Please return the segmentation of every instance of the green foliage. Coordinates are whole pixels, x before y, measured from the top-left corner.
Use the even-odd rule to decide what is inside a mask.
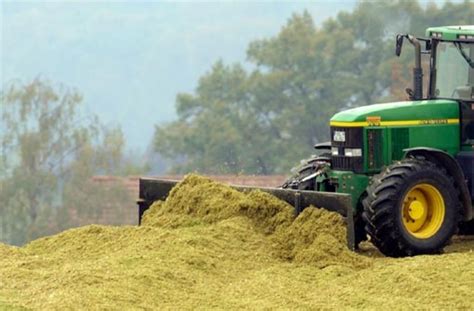
[[[92,181],[94,174],[120,174],[126,170],[130,171],[128,163],[124,164],[123,151],[125,143],[120,128],[104,128],[95,117],[83,114],[81,110],[82,96],[75,90],[60,86],[54,87],[48,82],[37,79],[27,84],[14,83],[6,87],[1,95],[0,134],[0,212],[0,239],[9,243],[18,245],[36,237],[53,233],[65,228],[82,224],[86,218],[89,222],[102,219],[98,214],[133,203],[123,188],[113,187],[103,187]]]
[[[217,62],[213,67],[210,73],[201,78],[195,96],[187,94],[179,94],[177,100],[177,108],[180,119],[166,127],[157,127],[156,146],[164,155],[171,157],[176,153],[188,155],[191,150],[194,156],[189,159],[188,165],[183,166],[183,170],[194,169],[225,173],[245,171],[249,171],[259,166],[261,173],[270,173],[274,168],[274,163],[267,161],[271,156],[272,147],[268,142],[269,136],[267,130],[268,123],[264,115],[258,113],[257,109],[247,91],[249,78],[241,66],[226,66],[221,62]]]
[[[316,27],[310,13],[294,14],[275,37],[255,41],[250,43],[247,53],[248,59],[255,67],[249,73],[239,64],[228,66],[219,61],[201,78],[194,94],[178,94],[176,104],[178,120],[163,126],[157,126],[154,141],[156,151],[169,158],[176,159],[177,164],[172,170],[181,172],[193,170],[209,173],[248,173],[267,174],[284,172],[299,159],[308,155],[314,143],[328,140],[328,121],[335,112],[357,106],[405,98],[404,88],[411,85],[411,65],[413,57],[410,46],[406,47],[401,59],[395,58],[393,50],[395,33],[412,33],[423,37],[425,28],[430,26],[474,23],[474,5],[470,2],[454,4],[449,2],[439,9],[434,3],[422,8],[417,1],[361,1],[352,13],[343,12],[336,17],[325,21],[320,28]]]

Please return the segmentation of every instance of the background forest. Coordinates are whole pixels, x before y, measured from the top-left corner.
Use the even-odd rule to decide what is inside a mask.
[[[194,92],[176,94],[177,119],[171,123],[156,125],[152,153],[142,162],[143,155],[129,154],[121,128],[104,126],[98,118],[83,109],[83,96],[79,90],[40,78],[30,81],[8,81],[2,86],[0,106],[0,241],[20,245],[35,238],[89,223],[122,224],[135,223],[129,211],[134,208],[134,197],[120,184],[100,184],[93,177],[100,175],[127,176],[149,174],[165,164],[169,172],[180,173],[195,171],[205,174],[257,174],[266,175],[286,173],[301,159],[309,156],[315,143],[329,140],[328,120],[337,111],[362,105],[406,99],[405,88],[411,85],[412,48],[407,44],[400,59],[394,56],[394,37],[396,33],[411,33],[422,37],[426,27],[459,24],[474,24],[474,3],[470,2],[420,5],[417,1],[377,2],[362,1],[350,12],[343,12],[316,27],[312,16],[306,11],[293,13],[277,35],[248,43],[246,63],[227,64],[219,60],[201,77]],[[156,161],[164,157],[166,162]]]

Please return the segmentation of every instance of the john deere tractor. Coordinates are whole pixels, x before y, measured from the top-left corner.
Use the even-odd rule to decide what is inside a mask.
[[[285,188],[350,193],[355,220],[355,244],[367,237],[387,256],[401,256],[440,252],[457,230],[460,223],[470,221],[473,217],[474,179],[474,26],[429,27],[426,32],[427,38],[416,38],[410,35],[397,35],[396,40],[396,56],[400,55],[404,39],[413,45],[415,53],[415,66],[413,70],[413,88],[407,89],[409,101],[371,105],[339,112],[330,119],[331,142],[315,146],[325,151],[322,156],[315,157],[306,162],[296,175],[285,183]],[[422,54],[429,56],[429,72],[422,73]],[[423,75],[428,75],[428,89],[423,93]]]
[[[346,217],[348,226],[348,246],[355,249],[359,242],[367,238],[386,255],[396,257],[440,252],[462,225],[467,231],[472,224],[474,193],[474,26],[428,27],[425,38],[417,38],[411,35],[397,35],[395,55],[400,55],[405,40],[415,48],[415,66],[413,70],[413,86],[407,90],[408,101],[369,105],[336,113],[330,121],[331,142],[315,145],[320,154],[307,160],[294,176],[284,183],[281,189],[263,189],[294,205],[296,214],[310,204],[338,212]],[[175,182],[147,179],[140,179],[139,217],[155,199],[165,199]],[[422,73],[422,53],[429,59],[429,72]],[[428,82],[427,91],[423,90],[424,79]],[[245,191],[249,188],[238,188]]]

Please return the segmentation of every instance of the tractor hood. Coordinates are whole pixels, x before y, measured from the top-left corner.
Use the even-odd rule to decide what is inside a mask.
[[[420,124],[454,123],[459,122],[459,106],[456,101],[448,100],[424,100],[422,101],[411,101],[387,103],[370,105],[347,110],[338,113],[333,116],[330,121],[331,126],[369,126],[375,123],[379,126],[390,125],[408,125],[412,123]]]

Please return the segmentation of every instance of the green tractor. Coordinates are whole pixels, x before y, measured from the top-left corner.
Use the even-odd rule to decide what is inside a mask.
[[[397,257],[440,252],[461,226],[472,230],[474,191],[474,26],[428,27],[425,38],[416,38],[410,35],[398,35],[396,39],[396,55],[400,55],[404,39],[413,44],[415,52],[415,66],[413,72],[413,88],[406,89],[411,101],[370,105],[340,112],[333,116],[330,122],[331,142],[315,145],[320,154],[307,160],[293,177],[286,181],[281,188],[260,188],[286,201],[295,207],[296,214],[310,205],[338,212],[346,218],[349,248],[355,249],[359,242],[367,238],[385,255]],[[164,200],[176,181],[141,178],[140,182],[139,221],[145,210],[156,200]],[[423,93],[422,53],[429,56],[428,90]],[[235,187],[246,192],[250,187]]]
[[[474,26],[429,27],[426,32],[427,39],[417,38],[410,35],[398,35],[396,39],[396,56],[400,55],[404,39],[411,43],[415,51],[415,66],[413,72],[413,89],[407,89],[410,101],[371,105],[339,112],[330,119],[331,142],[314,146],[324,151],[322,155],[306,161],[297,174],[282,186],[287,188],[347,193],[351,194],[355,226],[355,245],[368,236],[373,244],[385,255],[397,257],[440,252],[461,225],[468,230],[473,214],[474,190]],[[423,93],[422,54],[429,54],[428,90]]]

